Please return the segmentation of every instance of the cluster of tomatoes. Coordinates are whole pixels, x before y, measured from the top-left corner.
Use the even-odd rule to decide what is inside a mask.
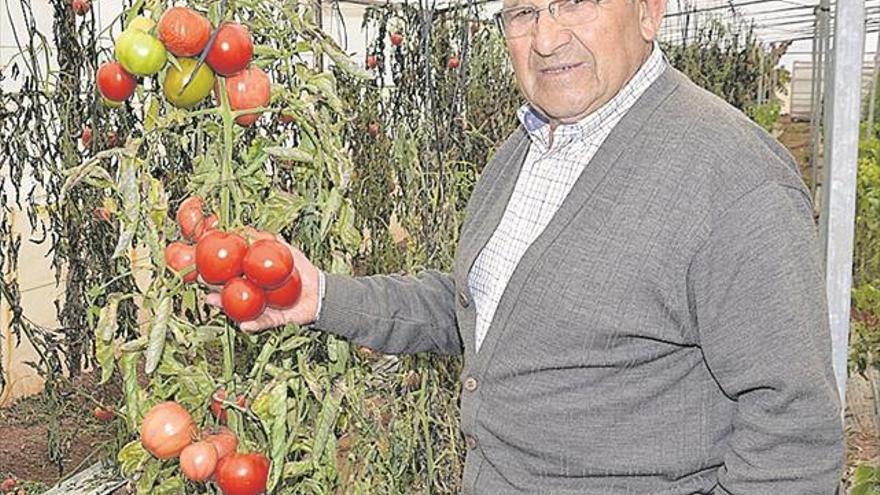
[[[266,491],[270,462],[261,452],[238,453],[239,438],[226,427],[207,428],[200,434],[189,412],[176,402],[168,401],[156,405],[145,415],[141,428],[141,442],[145,450],[155,457],[164,460],[178,457],[181,469],[188,479],[197,482],[214,481],[225,495],[259,495]]]
[[[232,319],[239,322],[252,320],[260,316],[267,306],[279,309],[289,308],[297,302],[301,293],[301,279],[289,248],[269,233],[249,228],[242,229],[242,234],[218,230],[218,217],[213,214],[205,217],[203,200],[197,196],[192,196],[180,204],[176,217],[182,235],[186,240],[197,241],[195,245],[177,241],[170,243],[165,250],[165,263],[188,283],[193,282],[200,276],[206,284],[222,286],[220,293],[223,310]]]
[[[18,482],[19,481],[15,478],[11,476],[3,480],[0,484],[0,495],[27,495],[27,491],[25,489],[21,488],[16,489]]]
[[[220,97],[217,75],[226,77],[226,94],[232,111],[243,111],[263,107],[268,104],[271,96],[271,83],[268,75],[260,68],[251,64],[254,51],[253,40],[246,26],[232,22],[223,23],[218,27],[214,43],[208,46],[212,33],[212,25],[204,15],[188,7],[174,6],[163,13],[157,24],[147,17],[136,17],[117,39],[114,49],[116,61],[103,63],[97,71],[97,87],[104,99],[112,103],[123,102],[133,95],[138,85],[138,77],[153,77],[164,71],[162,90],[167,101],[176,107],[189,108],[196,106],[213,91],[218,102]],[[259,118],[259,112],[238,115],[235,120],[239,125],[249,126]],[[198,58],[206,49],[204,64],[198,64]],[[166,69],[169,53],[176,57]]]

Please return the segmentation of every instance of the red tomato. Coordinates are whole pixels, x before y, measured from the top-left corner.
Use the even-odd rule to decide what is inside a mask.
[[[196,234],[198,227],[204,220],[203,208],[204,208],[203,200],[197,196],[191,196],[183,201],[179,207],[176,214],[176,220],[184,237],[190,240],[194,240],[198,238]]]
[[[260,240],[276,240],[276,236],[271,233],[259,230],[249,226],[245,226],[240,230],[240,234],[247,240],[249,245],[252,245],[256,242]]]
[[[227,421],[227,413],[223,404],[223,402],[226,398],[227,394],[225,389],[219,389],[213,394],[212,398],[211,411],[215,418],[217,418],[219,422],[225,424]],[[236,404],[243,408],[246,406],[246,398],[244,394],[237,396]]]
[[[82,131],[81,138],[81,142],[84,147],[88,148],[92,140],[93,134],[92,128],[89,126],[84,126]]]
[[[13,490],[17,483],[17,479],[10,477],[4,480],[0,485],[0,491],[4,492]]]
[[[294,115],[290,114],[285,114],[283,113],[278,116],[279,121],[283,124],[288,124],[294,121],[295,119]]]
[[[380,131],[380,127],[378,123],[376,122],[370,122],[367,127],[367,131],[370,136],[374,138],[375,138],[379,135]]]
[[[107,208],[102,206],[103,207],[96,207],[93,212],[93,213],[97,219],[104,221],[108,223],[112,223],[112,215]]]
[[[280,309],[290,308],[296,303],[300,296],[302,287],[301,280],[298,270],[294,269],[289,278],[277,289],[266,291],[266,300],[269,307]]]
[[[189,268],[193,268],[193,270],[188,272],[183,278],[184,282],[189,283],[193,282],[197,279],[198,273],[195,269],[195,247],[181,242],[172,242],[164,249],[165,262],[175,273],[179,273]]]
[[[225,23],[219,28],[215,42],[206,57],[206,62],[215,72],[224,76],[230,76],[245,69],[252,59],[254,47],[252,39],[247,27],[236,23]]]
[[[457,56],[454,56],[449,59],[447,64],[447,68],[451,69],[455,69],[459,67],[460,63],[460,62]]]
[[[212,214],[207,217],[205,217],[203,221],[196,226],[195,235],[197,239],[201,239],[206,233],[216,230],[219,226],[219,219],[216,214]]]
[[[222,459],[236,451],[239,443],[237,436],[232,431],[225,427],[218,427],[206,430],[207,435],[203,436],[204,440],[214,445],[218,454],[218,459]]]
[[[100,93],[104,98],[114,102],[120,102],[125,100],[133,95],[137,86],[137,79],[129,73],[117,62],[106,62],[100,66],[97,72],[97,86]]]
[[[258,240],[251,245],[243,261],[243,269],[247,278],[264,289],[274,289],[280,287],[290,275],[294,267],[294,261],[290,249],[280,242],[275,240]]]
[[[212,27],[210,21],[201,14],[192,9],[178,6],[167,9],[160,19],[157,27],[159,39],[163,42],[167,50],[175,55],[185,57],[193,57],[199,55],[207,44],[210,37]]]
[[[213,475],[219,458],[217,449],[212,443],[205,441],[200,441],[191,444],[182,450],[180,454],[180,466],[185,476],[192,481],[202,482],[207,480]]]
[[[270,465],[269,460],[261,453],[235,453],[224,458],[218,463],[215,478],[218,485],[226,495],[258,495],[265,492]]]
[[[115,147],[119,145],[119,139],[118,135],[114,132],[110,131],[107,136],[107,140],[108,146],[113,147]]]
[[[368,55],[366,59],[366,65],[368,69],[374,69],[378,64],[378,60],[376,56],[374,55]]]
[[[390,35],[390,40],[392,45],[397,46],[401,45],[404,39],[403,35],[397,32]]]
[[[95,408],[94,413],[95,418],[101,421],[111,421],[115,416],[113,411],[99,406]]]
[[[214,230],[207,233],[196,243],[196,264],[198,272],[207,284],[223,284],[232,278],[237,277],[243,273],[242,262],[247,250],[247,244],[243,238],[235,234]]]
[[[178,456],[185,447],[192,443],[192,439],[196,431],[194,423],[189,413],[177,403],[169,401],[156,405],[145,415],[141,428],[141,440],[144,448],[154,456],[160,459],[168,459]]]
[[[231,279],[226,283],[221,291],[221,298],[222,306],[226,314],[232,319],[237,322],[249,321],[258,317],[264,310],[266,306],[266,299],[264,291],[254,283],[244,278],[236,277]]]
[[[78,15],[83,16],[87,14],[91,8],[91,4],[89,0],[72,0],[71,5],[74,12]]]
[[[247,69],[227,78],[226,83],[227,94],[230,106],[233,111],[252,109],[266,106],[270,102],[271,92],[271,83],[267,74],[260,67],[252,66]],[[260,117],[259,112],[237,116],[236,121],[239,125],[247,127],[253,124]]]

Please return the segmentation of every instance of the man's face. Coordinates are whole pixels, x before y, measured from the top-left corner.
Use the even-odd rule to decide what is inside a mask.
[[[564,123],[576,122],[597,109],[614,97],[638,69],[650,53],[653,40],[665,10],[666,0],[598,0],[596,18],[583,24],[565,27],[552,18],[546,10],[541,12],[536,25],[527,35],[506,39],[519,86],[529,103],[553,121]],[[504,8],[531,5],[541,8],[548,6],[549,0],[504,0]]]

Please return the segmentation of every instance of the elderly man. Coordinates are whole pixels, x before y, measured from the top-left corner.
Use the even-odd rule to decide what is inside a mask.
[[[305,292],[297,306],[284,312],[271,311],[241,327],[250,332],[287,322],[309,324],[386,353],[434,352],[464,354],[461,428],[468,448],[462,490],[467,494],[547,493],[556,495],[691,494],[832,494],[836,489],[844,455],[839,401],[830,364],[830,343],[822,276],[809,198],[792,158],[778,144],[745,117],[668,66],[655,40],[666,7],[666,0],[507,0],[498,16],[521,91],[528,102],[518,113],[522,126],[503,144],[480,178],[468,206],[452,273],[425,272],[415,277],[379,276],[355,278],[321,273],[296,250]]]

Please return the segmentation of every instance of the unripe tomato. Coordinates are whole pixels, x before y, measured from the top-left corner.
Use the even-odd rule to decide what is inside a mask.
[[[213,415],[220,423],[224,424],[227,422],[228,416],[225,406],[223,404],[227,396],[225,389],[219,389],[213,394],[210,408]],[[246,405],[246,396],[242,394],[237,397],[236,404],[240,407],[244,408]]]
[[[141,428],[141,440],[145,449],[158,459],[168,459],[178,456],[183,449],[192,443],[192,439],[197,430],[189,413],[177,403],[169,401],[156,405],[145,415]]]
[[[226,495],[258,495],[265,492],[270,465],[269,460],[261,453],[235,453],[220,460],[217,466],[215,477],[217,484]]]
[[[454,56],[448,59],[447,68],[451,69],[455,69],[459,67],[460,63],[460,62],[457,56]]]
[[[198,61],[194,58],[182,58],[178,60],[181,70],[172,65],[167,71],[163,83],[163,92],[167,100],[176,107],[183,108],[189,108],[196,105],[210,94],[215,80],[213,71],[205,64],[200,66],[187,87],[181,92],[184,84],[196,68]]]
[[[211,23],[206,17],[192,9],[178,6],[167,9],[160,18],[158,25],[158,32],[159,38],[164,44],[168,51],[177,56],[184,57],[193,57],[199,55],[207,44],[211,33]]]
[[[376,56],[374,55],[368,55],[366,59],[366,67],[369,69],[374,69],[378,64],[378,60]]]
[[[100,66],[97,72],[96,78],[98,90],[104,98],[113,102],[120,102],[125,100],[132,96],[137,86],[137,81],[134,76],[125,70],[121,64],[117,62],[106,62]]]
[[[204,221],[204,216],[203,211],[204,207],[203,200],[198,196],[191,196],[184,200],[180,205],[176,214],[176,220],[183,236],[189,240],[193,240],[197,239],[196,233],[199,225]]]
[[[260,67],[252,66],[226,79],[226,88],[230,107],[233,111],[253,109],[266,106],[270,102],[271,92],[271,83],[267,74]],[[236,116],[236,123],[245,127],[252,125],[259,117],[259,113]]]
[[[240,276],[243,272],[242,262],[247,250],[247,244],[243,238],[235,234],[215,230],[207,233],[199,240],[196,246],[196,264],[198,272],[207,284],[224,284],[231,279]]]
[[[198,274],[195,268],[195,247],[181,242],[172,242],[164,249],[165,263],[176,273],[180,273],[189,268],[193,268],[183,278],[184,282],[189,283],[194,282],[197,278]]]
[[[214,43],[208,53],[206,58],[207,62],[215,72],[224,76],[230,76],[245,69],[252,59],[254,47],[250,33],[245,26],[235,23],[224,23],[219,29]]]
[[[243,261],[243,269],[247,278],[264,289],[274,289],[280,287],[290,275],[294,267],[293,257],[289,249],[283,244],[275,240],[258,240],[251,245]]]
[[[403,35],[400,33],[394,32],[396,33],[391,34],[390,37],[391,44],[394,46],[398,46],[401,45],[404,39]]]
[[[166,50],[163,44],[155,37],[138,29],[127,29],[117,39],[114,52],[117,60],[126,70],[132,74],[144,77],[156,74],[163,68],[166,62]]]
[[[207,217],[205,217],[203,221],[196,225],[195,235],[197,239],[201,239],[204,235],[211,231],[216,230],[219,226],[219,218],[216,214],[212,214]]]
[[[218,454],[218,459],[222,459],[236,451],[239,443],[238,437],[230,429],[220,426],[222,427],[212,428],[204,431],[209,434],[203,436],[204,440],[214,445]]]
[[[77,15],[82,16],[88,13],[91,7],[91,4],[89,0],[72,0],[71,5],[73,10]]]
[[[264,291],[254,283],[244,278],[236,277],[226,282],[221,292],[221,298],[222,306],[227,316],[237,322],[249,321],[258,317],[264,310],[266,306],[266,300]]]
[[[136,30],[145,32],[149,33],[153,28],[155,26],[155,22],[151,18],[144,16],[137,16],[130,22],[126,29]]]
[[[101,421],[111,421],[114,417],[114,412],[111,410],[99,406],[95,408],[93,413],[95,418]]]
[[[266,300],[269,307],[280,309],[284,309],[292,307],[298,300],[301,294],[302,287],[301,278],[295,267],[289,278],[279,287],[275,289],[266,291]]]
[[[122,101],[114,101],[109,99],[102,95],[101,96],[101,102],[104,106],[112,108],[120,108],[124,105]]]
[[[218,459],[218,451],[214,444],[206,441],[200,441],[191,444],[182,450],[180,454],[180,466],[185,476],[192,481],[202,482],[207,480],[214,474]]]

